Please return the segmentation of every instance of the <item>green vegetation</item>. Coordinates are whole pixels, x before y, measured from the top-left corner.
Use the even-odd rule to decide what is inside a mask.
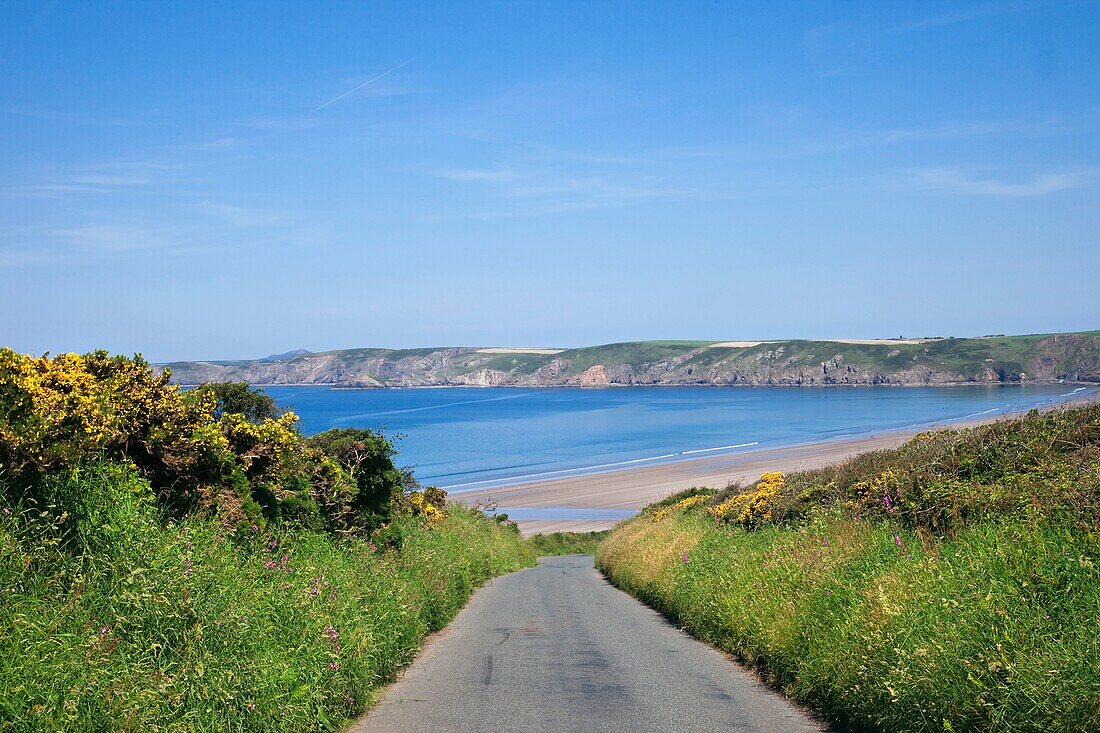
[[[1037,381],[1100,381],[1100,338],[1095,331],[1082,333],[928,339],[921,342],[894,340],[864,343],[818,340],[777,340],[750,346],[712,346],[721,342],[669,340],[619,343],[570,349],[552,354],[513,353],[487,354],[476,348],[394,349],[358,349],[299,355],[278,363],[267,360],[167,364],[182,384],[243,379],[255,383],[313,383],[370,386],[485,384],[528,386],[575,385],[589,367],[603,366],[612,384],[755,385],[888,384],[924,384]]]
[[[871,452],[835,467],[790,475],[767,473],[753,487],[687,492],[655,506],[614,531],[597,551],[597,563],[614,583],[663,611],[701,639],[734,653],[783,690],[854,730],[948,731],[953,730],[1078,731],[1100,729],[1100,640],[1093,626],[1100,613],[1100,405],[1027,416],[967,430],[924,433],[897,450]]]
[[[574,554],[593,554],[598,544],[610,534],[610,530],[587,532],[556,532],[548,534],[538,534],[528,538],[527,543],[534,554],[538,557]]]
[[[483,580],[533,563],[533,557],[513,524],[496,522],[481,512],[445,504],[445,491],[421,487],[393,465],[393,446],[371,431],[340,430],[305,439],[297,432],[293,413],[277,414],[267,398],[240,385],[205,387],[182,394],[140,360],[96,354],[34,359],[0,349],[0,730],[333,730],[369,705],[372,693],[412,657],[425,635],[444,626]]]

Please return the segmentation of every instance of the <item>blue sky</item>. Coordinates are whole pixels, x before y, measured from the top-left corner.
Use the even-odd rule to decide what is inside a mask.
[[[0,7],[0,343],[28,352],[109,349],[159,360],[259,356],[295,348],[455,345],[576,345],[651,338],[875,337],[1100,329],[1100,4],[1093,2],[914,3],[346,3],[18,3]]]

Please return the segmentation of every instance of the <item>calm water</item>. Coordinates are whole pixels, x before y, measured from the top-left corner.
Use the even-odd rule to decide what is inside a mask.
[[[333,427],[370,427],[398,437],[399,463],[414,466],[419,480],[455,490],[480,488],[515,479],[530,480],[627,467],[884,431],[996,414],[1050,404],[1084,389],[1065,385],[994,385],[941,388],[660,388],[562,389],[484,388],[337,390],[321,387],[270,387],[265,389],[282,406],[299,414],[304,432],[313,433]]]

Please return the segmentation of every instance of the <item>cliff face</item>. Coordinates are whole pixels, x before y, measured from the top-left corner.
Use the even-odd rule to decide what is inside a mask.
[[[967,339],[941,339],[918,342],[775,341],[734,345],[670,342],[616,344],[560,351],[453,348],[405,350],[363,349],[301,354],[288,359],[223,362],[183,362],[157,366],[171,369],[173,382],[191,384],[212,381],[242,380],[254,384],[310,384],[355,387],[470,386],[750,385],[774,386],[869,385],[932,385],[1040,381],[1100,382],[1100,335],[1093,333]]]

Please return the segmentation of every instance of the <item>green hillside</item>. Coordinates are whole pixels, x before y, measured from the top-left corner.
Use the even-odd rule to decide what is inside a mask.
[[[902,385],[1045,381],[1100,381],[1100,332],[908,340],[653,341],[617,343],[577,348],[536,350],[447,347],[394,350],[371,348],[305,353],[283,360],[180,362],[163,365],[178,383],[196,384],[208,381],[245,381],[255,384],[324,384],[356,387],[465,385],[488,386],[733,385],[770,385],[891,384]]]

